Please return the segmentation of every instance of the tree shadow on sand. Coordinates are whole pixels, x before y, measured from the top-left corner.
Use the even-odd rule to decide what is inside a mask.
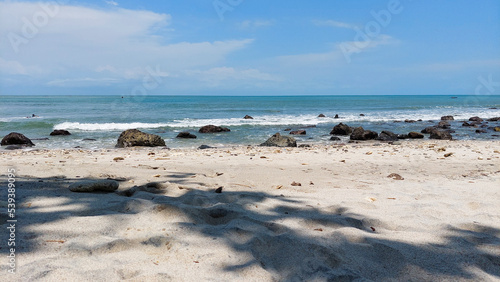
[[[73,217],[108,217],[114,215],[130,215],[148,212],[175,214],[179,215],[176,225],[205,236],[208,244],[215,238],[234,251],[249,259],[220,267],[226,272],[238,272],[255,266],[267,271],[277,280],[311,280],[348,281],[360,279],[381,280],[411,280],[420,281],[441,279],[460,280],[469,279],[474,280],[486,277],[500,279],[500,229],[472,223],[468,226],[448,227],[443,233],[448,235],[438,244],[414,244],[388,239],[384,234],[399,231],[386,229],[383,221],[354,213],[341,206],[317,207],[304,205],[300,199],[249,191],[231,191],[231,187],[225,187],[221,194],[212,190],[186,189],[172,197],[171,189],[179,189],[178,183],[188,187],[193,183],[189,173],[179,173],[172,177],[175,185],[150,184],[133,188],[129,190],[106,194],[70,192],[67,188],[70,183],[80,179],[50,178],[16,178],[18,207],[17,253],[42,251],[45,246],[39,242],[54,236],[39,226]],[[116,230],[126,228],[123,222],[112,222],[110,217],[106,234],[99,235],[112,237]],[[140,243],[163,249],[162,238],[150,237]],[[43,199],[46,204],[43,208],[29,205]],[[2,227],[2,243],[8,236],[4,223]],[[0,248],[2,256],[9,254],[4,243]],[[78,237],[78,230],[71,234],[65,234],[66,238]],[[91,254],[103,246],[88,250]],[[2,224],[7,218],[2,210]],[[6,199],[6,191],[2,191],[2,199]],[[124,250],[131,243],[124,241]],[[68,246],[62,253],[71,251]],[[2,271],[8,268],[2,265]]]

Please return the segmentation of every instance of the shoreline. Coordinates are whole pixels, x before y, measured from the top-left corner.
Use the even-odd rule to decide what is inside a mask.
[[[100,280],[195,280],[268,281],[292,279],[334,279],[494,281],[500,279],[500,218],[498,185],[500,181],[500,141],[412,140],[393,145],[376,141],[301,148],[242,146],[201,150],[191,149],[164,149],[157,147],[89,150],[83,149],[17,150],[0,152],[2,172],[15,167],[18,205],[17,254],[17,274],[11,280],[95,279]],[[119,183],[118,191],[110,193],[76,193],[68,189],[74,182],[111,178]],[[6,184],[7,176],[3,173],[0,180]]]

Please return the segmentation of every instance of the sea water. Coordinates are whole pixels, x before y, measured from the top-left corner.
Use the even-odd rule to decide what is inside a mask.
[[[486,133],[476,133],[477,128],[461,127],[462,123],[475,115],[485,119],[500,116],[500,96],[489,95],[453,96],[428,95],[408,96],[347,96],[75,96],[0,96],[0,138],[11,132],[19,132],[32,139],[49,139],[47,140],[33,140],[38,148],[68,148],[79,147],[92,149],[103,148],[113,148],[120,133],[125,130],[135,128],[145,132],[160,135],[171,148],[194,148],[204,144],[212,146],[255,145],[262,143],[275,132],[288,135],[285,129],[306,129],[307,135],[295,136],[299,143],[313,144],[318,143],[327,144],[331,143],[329,133],[334,126],[341,122],[353,127],[362,126],[366,129],[377,131],[388,130],[398,134],[414,131],[419,132],[426,127],[436,125],[441,116],[453,115],[456,121],[451,121],[454,139],[499,139],[498,133],[488,128]],[[214,134],[198,134],[198,128],[209,124],[231,128],[231,132]],[[197,139],[176,139],[177,133],[187,131],[197,135]],[[64,129],[71,132],[72,136],[48,136],[55,129]],[[488,126],[500,126],[500,123],[490,122]],[[404,123],[407,119],[420,121],[412,123]],[[250,115],[254,119],[242,119],[246,115]],[[347,137],[343,137],[341,141],[347,141]],[[317,117],[324,113],[324,118]]]

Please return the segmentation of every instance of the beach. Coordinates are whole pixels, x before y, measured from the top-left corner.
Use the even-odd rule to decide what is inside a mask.
[[[1,184],[7,188],[8,172],[14,171],[16,213],[15,246],[16,265],[10,281],[118,281],[368,281],[499,281],[500,274],[500,142],[496,140],[425,140],[406,140],[392,144],[372,141],[324,145],[318,144],[302,148],[289,148],[246,146],[228,146],[203,150],[184,148],[171,149],[138,147],[121,149],[29,149],[0,152]],[[111,180],[120,184],[116,192],[81,193],[69,191],[69,186],[84,180]],[[3,242],[0,249],[5,262],[1,264],[2,271],[8,271],[9,247]],[[2,193],[2,219],[6,219],[7,195]]]

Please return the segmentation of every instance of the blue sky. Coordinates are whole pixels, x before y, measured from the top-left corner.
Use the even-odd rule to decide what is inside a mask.
[[[50,2],[28,1],[0,1],[0,95],[56,94],[119,95],[253,95],[432,94],[454,95],[469,94],[500,94],[500,0],[409,0],[307,1],[216,0],[156,1],[83,1],[61,0]]]

